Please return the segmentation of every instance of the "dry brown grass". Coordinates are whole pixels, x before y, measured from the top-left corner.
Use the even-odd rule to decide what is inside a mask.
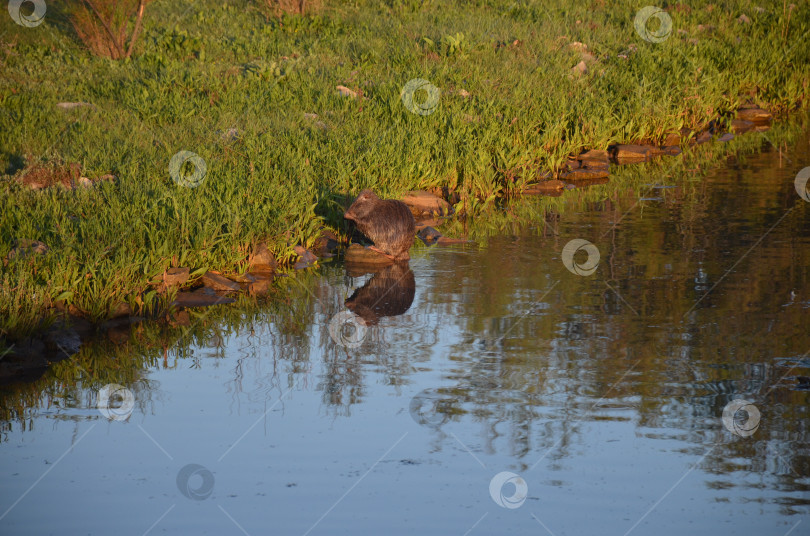
[[[79,37],[94,54],[114,59],[118,59],[130,57],[140,31],[144,9],[149,0],[72,0],[71,11],[71,21]]]
[[[30,159],[27,166],[17,179],[20,183],[32,189],[36,190],[57,185],[61,185],[66,187],[70,187],[77,183],[81,175],[82,166],[77,163],[67,163],[60,161],[47,163],[34,161]]]

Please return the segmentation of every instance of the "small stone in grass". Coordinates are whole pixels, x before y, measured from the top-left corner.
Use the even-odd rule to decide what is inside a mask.
[[[238,283],[234,282],[223,276],[209,271],[205,273],[202,277],[203,284],[207,287],[217,291],[230,292],[240,291],[240,287]]]

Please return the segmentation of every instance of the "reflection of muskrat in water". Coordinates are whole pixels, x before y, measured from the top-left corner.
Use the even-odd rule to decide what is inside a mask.
[[[368,325],[376,325],[381,317],[401,315],[409,309],[413,301],[415,293],[415,280],[413,272],[406,262],[396,262],[375,274],[364,286],[358,289],[344,302],[347,308],[365,320]]]
[[[371,189],[364,189],[343,216],[347,219],[354,221],[358,229],[366,236],[374,242],[374,246],[370,248],[394,260],[406,260],[410,258],[408,252],[414,241],[415,223],[413,216],[408,207],[403,202],[396,200],[381,200]]]

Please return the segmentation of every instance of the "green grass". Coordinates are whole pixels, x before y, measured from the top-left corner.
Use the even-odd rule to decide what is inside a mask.
[[[54,5],[42,25],[27,29],[0,15],[0,179],[0,257],[4,258],[19,238],[42,240],[52,249],[47,256],[17,260],[0,267],[0,337],[16,338],[31,333],[58,297],[98,321],[124,302],[141,311],[160,300],[147,283],[169,266],[190,266],[198,275],[209,268],[231,273],[246,269],[246,258],[257,242],[265,241],[283,263],[293,259],[292,245],[312,243],[323,223],[341,230],[342,202],[362,188],[370,186],[386,197],[411,189],[446,187],[461,195],[457,210],[469,216],[464,226],[490,220],[495,230],[503,213],[497,210],[508,191],[535,179],[539,170],[558,169],[569,154],[618,142],[653,140],[682,127],[699,129],[712,119],[730,116],[741,103],[752,101],[780,113],[804,104],[810,78],[810,6],[804,1],[789,16],[779,4],[759,14],[748,1],[696,2],[670,8],[674,31],[663,43],[645,42],[633,29],[638,2],[579,2],[574,7],[560,1],[428,1],[404,0],[337,2],[316,16],[267,18],[259,2],[201,0],[192,2],[157,1],[148,6],[140,41],[131,60],[115,62],[88,54]],[[57,167],[79,162],[88,178],[111,173],[119,178],[90,189],[30,191],[15,180],[28,162]],[[424,116],[409,112],[399,98],[403,87],[412,78],[425,78],[443,91],[436,111]],[[195,189],[178,186],[168,174],[169,160],[181,149],[199,154],[208,166],[205,181]],[[569,43],[585,42],[596,59],[583,77],[570,75],[580,56]],[[340,97],[336,84],[362,92],[362,100]],[[95,106],[61,111],[57,102],[90,102]],[[223,139],[222,132],[238,128],[236,140]],[[736,21],[745,12],[751,24]]]

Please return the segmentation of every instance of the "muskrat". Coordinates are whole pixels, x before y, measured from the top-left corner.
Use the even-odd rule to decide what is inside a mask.
[[[347,219],[354,221],[358,230],[374,242],[374,246],[370,248],[394,260],[400,261],[409,259],[409,249],[413,245],[415,232],[415,220],[410,210],[403,202],[396,200],[381,200],[371,189],[364,189],[359,195],[343,216]]]

